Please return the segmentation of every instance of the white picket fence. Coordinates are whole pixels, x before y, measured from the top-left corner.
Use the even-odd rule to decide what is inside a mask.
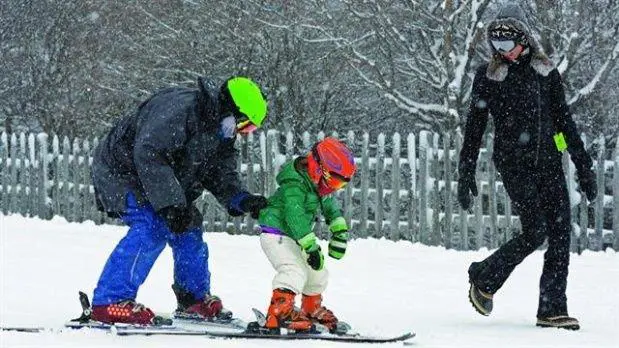
[[[510,202],[490,160],[492,152],[492,136],[487,136],[487,146],[481,150],[477,176],[480,195],[476,198],[471,212],[463,212],[456,199],[457,160],[461,143],[460,137],[426,132],[406,135],[405,139],[398,133],[388,136],[381,134],[371,140],[369,135],[350,132],[340,137],[354,150],[359,170],[353,181],[338,195],[353,235],[359,238],[372,237],[411,241],[463,250],[477,249],[482,247],[495,248],[519,232],[519,220],[512,212]],[[0,209],[5,214],[16,213],[48,219],[56,214],[76,223],[90,219],[96,223],[118,223],[96,210],[90,172],[92,150],[97,146],[98,140],[60,138],[43,134],[2,134],[0,141]],[[610,246],[619,251],[619,174],[619,149],[614,149],[612,159],[602,146],[595,160],[600,197],[589,206],[584,199],[574,205],[572,250],[580,252],[584,249],[599,250]],[[305,134],[298,140],[291,133],[268,131],[237,140],[241,154],[237,165],[250,191],[271,194],[276,188],[275,176],[282,164],[296,155],[306,153],[313,142],[324,137],[322,133],[315,135]],[[207,231],[226,231],[230,233],[256,234],[255,221],[248,217],[231,219],[210,194],[206,193],[194,203],[204,214],[204,226]],[[575,192],[573,167],[566,153],[564,162],[570,192]],[[326,237],[326,229],[323,222],[316,224],[316,234]]]

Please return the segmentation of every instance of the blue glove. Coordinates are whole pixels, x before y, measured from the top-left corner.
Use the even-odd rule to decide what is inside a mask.
[[[229,204],[228,209],[228,213],[232,216],[239,216],[245,213],[250,213],[252,218],[257,219],[259,215],[261,209],[265,208],[268,204],[267,200],[264,196],[260,195],[256,195],[250,194],[246,192],[240,192],[232,198]]]

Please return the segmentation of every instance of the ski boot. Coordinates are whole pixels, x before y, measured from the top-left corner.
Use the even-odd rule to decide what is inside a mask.
[[[153,311],[141,304],[137,303],[133,300],[126,300],[115,304],[101,305],[93,306],[90,318],[92,320],[110,324],[119,323],[143,325],[151,325],[155,324],[155,315]]]
[[[302,304],[301,309],[302,313],[306,315],[311,320],[326,327],[330,332],[334,333],[337,331],[339,322],[337,318],[333,313],[333,312],[322,305],[322,298],[321,294],[311,295],[303,294],[302,299]]]
[[[265,327],[272,330],[283,328],[298,331],[309,331],[313,329],[312,321],[294,307],[296,294],[292,291],[287,289],[275,289],[272,294],[272,298],[267,313]]]
[[[543,327],[548,327],[561,328],[569,330],[579,330],[580,328],[579,321],[575,318],[570,317],[566,315],[560,315],[562,316],[542,317],[538,317],[537,320],[536,326]]]
[[[196,299],[194,295],[173,283],[172,287],[177,299],[177,308],[174,314],[175,318],[192,319],[205,320],[214,321],[212,320],[224,321],[232,319],[233,313],[223,307],[222,302],[220,298],[209,294],[205,294],[204,298],[200,300]]]
[[[481,314],[485,316],[489,316],[492,311],[493,307],[493,294],[488,293],[483,291],[475,285],[474,281],[483,269],[482,262],[473,262],[470,266],[468,270],[470,287],[468,295],[470,301],[476,311]]]

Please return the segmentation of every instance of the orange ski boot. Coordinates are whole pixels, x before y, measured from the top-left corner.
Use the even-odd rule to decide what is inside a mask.
[[[304,314],[312,320],[328,328],[331,332],[335,331],[337,327],[338,321],[337,317],[333,313],[333,312],[322,305],[322,298],[321,294],[311,295],[307,295],[303,294],[302,299],[302,303],[301,310],[303,314]]]
[[[299,331],[307,331],[312,329],[313,327],[312,321],[303,314],[294,308],[296,294],[288,289],[275,289],[273,292],[271,302],[267,314],[265,327],[270,329],[283,328]]]

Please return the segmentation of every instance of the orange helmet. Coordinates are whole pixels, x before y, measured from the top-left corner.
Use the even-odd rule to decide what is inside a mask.
[[[307,157],[308,163],[308,173],[310,178],[318,187],[320,196],[328,194],[344,187],[352,178],[356,170],[353,153],[346,145],[332,137],[328,137],[315,144]]]

